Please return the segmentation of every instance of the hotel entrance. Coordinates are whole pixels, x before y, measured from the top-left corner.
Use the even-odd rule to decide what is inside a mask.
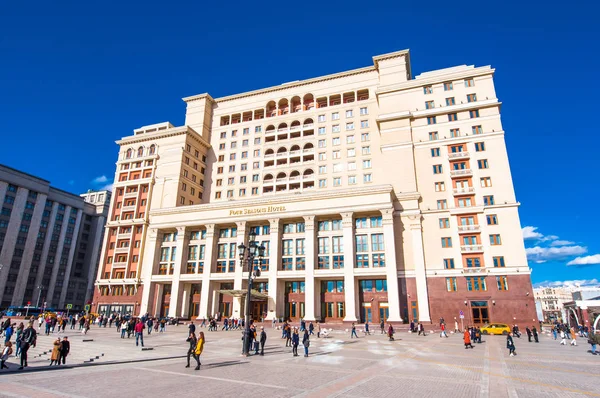
[[[284,316],[285,320],[298,321],[305,316],[305,300],[304,296],[305,290],[305,281],[291,281],[289,282],[285,282],[285,299]]]
[[[489,316],[488,301],[471,301],[471,305],[472,321],[475,324],[485,324],[489,323]]]

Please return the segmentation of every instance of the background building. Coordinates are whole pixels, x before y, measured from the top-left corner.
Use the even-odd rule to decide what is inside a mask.
[[[186,98],[186,126],[176,127],[167,122],[143,127],[121,140],[115,182],[94,301],[99,312],[116,311],[187,317],[228,316],[240,317],[244,312],[242,294],[247,278],[237,260],[236,246],[247,241],[250,230],[267,249],[252,301],[253,316],[332,321],[433,321],[463,317],[465,323],[530,322],[537,318],[513,186],[493,78],[494,68],[463,65],[412,76],[408,50],[373,57],[372,66],[215,99],[206,93]]]
[[[65,309],[66,304],[73,304],[73,309],[80,309],[93,296],[93,282],[98,264],[103,231],[111,195],[109,191],[92,192],[79,196],[51,187],[49,182],[0,164],[0,200],[2,200],[0,218],[0,307],[23,306],[29,301],[34,305],[46,303],[47,308]]]
[[[534,295],[536,302],[538,302],[542,311],[544,321],[548,322],[561,321],[566,319],[563,314],[564,308],[564,303],[572,301],[573,299],[572,293],[573,289],[569,287],[540,287],[534,289]]]

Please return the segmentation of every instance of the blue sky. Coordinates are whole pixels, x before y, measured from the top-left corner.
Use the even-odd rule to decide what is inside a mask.
[[[207,92],[216,97],[369,65],[373,55],[410,48],[413,74],[462,64],[491,65],[497,70],[495,77],[517,197],[522,204],[520,212],[526,235],[533,282],[599,283],[600,243],[596,241],[598,181],[594,159],[600,140],[594,121],[597,114],[599,84],[596,56],[600,30],[594,16],[600,11],[597,4],[588,5],[506,1],[501,3],[431,1],[422,3],[337,1],[265,2],[134,1],[118,2],[0,2],[0,163],[43,177],[56,186],[74,192],[103,187],[113,179],[117,148],[113,142],[140,126],[168,120],[177,126],[184,122],[184,96]]]

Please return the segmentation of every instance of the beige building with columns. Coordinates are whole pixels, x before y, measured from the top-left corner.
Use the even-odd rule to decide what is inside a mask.
[[[111,191],[92,191],[79,196],[52,187],[48,181],[0,164],[0,197],[1,202],[0,223],[0,308],[5,309],[10,306],[23,307],[30,301],[32,306],[38,305],[63,311],[68,303],[76,310],[83,310],[85,303],[92,299],[104,229],[110,201]]]
[[[515,196],[493,80],[494,68],[465,65],[412,75],[408,50],[373,57],[373,66],[214,99],[208,93],[184,98],[187,105],[185,125],[177,128],[167,122],[143,127],[121,140],[114,189],[93,303],[98,312],[119,312],[191,318],[244,316],[243,299],[248,273],[237,257],[236,246],[247,241],[250,230],[267,249],[264,260],[255,263],[263,272],[254,281],[251,309],[253,317],[319,320],[328,322],[433,321],[463,317],[467,323],[530,321],[536,314]]]

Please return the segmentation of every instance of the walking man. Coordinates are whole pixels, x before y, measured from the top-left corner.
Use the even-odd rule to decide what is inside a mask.
[[[136,342],[136,346],[138,346],[138,340],[142,341],[141,342],[141,346],[144,347],[143,335],[143,331],[145,327],[143,322],[139,319],[138,318],[137,322],[134,327]]]
[[[515,353],[515,349],[514,342],[509,333],[507,336],[507,347],[509,350],[509,356],[511,356],[512,357],[516,355]]]
[[[528,342],[531,342],[532,333],[530,329],[528,328],[530,327],[526,327],[526,331],[528,338]]]
[[[384,325],[384,320],[382,319],[381,318],[380,325],[381,334],[384,334],[385,324]]]
[[[368,319],[365,323],[365,333],[366,335],[370,335],[369,326]]]
[[[58,364],[60,365],[62,361],[62,365],[66,364],[66,358],[68,355],[70,351],[70,343],[67,336],[65,336],[61,342],[60,345],[60,356]]]
[[[261,326],[260,341],[261,350],[260,351],[260,355],[263,356],[264,354],[264,347],[266,343],[267,337],[267,335],[265,331],[263,326]]]
[[[32,345],[35,346],[37,337],[36,332],[31,322],[29,322],[27,328],[24,330],[22,340],[21,346],[21,350],[20,365],[19,370],[22,370],[23,368],[28,366],[27,361],[27,353],[29,349]]]
[[[441,330],[440,337],[444,337],[448,338],[448,337],[445,330],[445,324],[442,323],[441,326]]]
[[[535,343],[539,343],[539,341],[537,329],[535,326],[533,326],[532,331],[535,342]]]
[[[356,328],[355,323],[352,323],[351,338],[355,337],[358,338],[358,336],[356,332]],[[304,344],[304,341],[303,342]]]

